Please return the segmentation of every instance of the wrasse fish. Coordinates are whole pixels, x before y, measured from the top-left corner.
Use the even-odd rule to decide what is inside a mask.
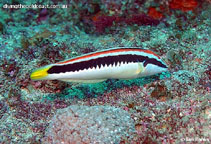
[[[30,76],[32,80],[58,80],[71,82],[86,83],[94,83],[101,82],[105,80],[114,78],[115,79],[131,79],[141,77],[148,76],[167,71],[167,66],[161,59],[158,55],[151,51],[146,49],[142,49],[135,47],[128,48],[126,47],[116,47],[118,48],[106,49],[108,50],[99,51],[87,54],[67,60],[53,64],[51,64],[36,70]]]

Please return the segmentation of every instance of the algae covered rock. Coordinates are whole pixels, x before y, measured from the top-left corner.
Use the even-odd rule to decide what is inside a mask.
[[[59,144],[64,143],[64,144],[71,143],[118,143],[121,141],[121,137],[126,137],[132,134],[135,130],[133,121],[128,113],[122,109],[109,106],[82,106],[74,105],[64,109],[58,110],[55,116],[53,117],[48,129],[47,130],[43,139],[42,142],[46,144],[49,143]]]

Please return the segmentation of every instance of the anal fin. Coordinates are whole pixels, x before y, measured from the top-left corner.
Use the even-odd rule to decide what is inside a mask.
[[[97,83],[105,81],[107,79],[100,79],[86,80],[81,80],[67,79],[57,79],[59,80],[67,82],[78,83]]]

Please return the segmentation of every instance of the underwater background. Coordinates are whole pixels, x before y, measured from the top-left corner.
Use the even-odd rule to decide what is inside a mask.
[[[26,1],[16,0],[1,0],[0,5],[0,144],[72,144],[76,143],[135,144],[180,143],[211,143],[211,92],[211,0],[205,0],[44,0],[30,0]],[[138,47],[151,50],[158,54],[168,65],[170,71],[157,75],[129,80],[122,80],[110,79],[104,82],[92,84],[79,84],[63,82],[54,80],[32,81],[29,76],[33,70],[39,67],[84,54],[114,47]]]

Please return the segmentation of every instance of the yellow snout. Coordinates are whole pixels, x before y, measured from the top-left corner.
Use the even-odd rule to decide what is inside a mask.
[[[46,67],[40,68],[36,70],[31,73],[30,78],[33,80],[41,80],[45,78],[48,74],[48,72],[47,72],[51,67],[52,66],[48,66]]]

